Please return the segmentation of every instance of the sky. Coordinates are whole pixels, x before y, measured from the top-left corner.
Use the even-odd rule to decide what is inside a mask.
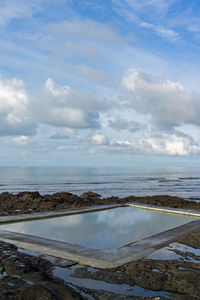
[[[137,164],[177,165],[200,164],[200,4],[197,0],[84,0],[0,0],[0,166],[24,165],[39,166],[125,165],[130,166]]]

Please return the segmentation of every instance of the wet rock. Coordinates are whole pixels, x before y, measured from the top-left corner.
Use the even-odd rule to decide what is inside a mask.
[[[80,195],[82,196],[79,196],[83,199],[92,200],[98,198],[102,197],[101,196],[100,194],[89,191],[90,192],[86,192]]]
[[[22,253],[18,251],[16,247],[6,243],[0,242],[0,268],[4,267],[5,271],[4,273],[0,278],[0,299],[26,300],[39,299],[43,300],[56,299],[62,300],[71,299],[76,299],[78,300],[83,298],[78,291],[74,291],[71,287],[53,277],[52,272],[53,268],[53,264],[48,260],[44,259],[40,257],[34,257],[28,254]]]
[[[54,298],[52,294],[48,289],[43,286],[37,285],[33,286],[31,286],[26,288],[23,290],[18,292],[17,295],[18,299],[23,300],[36,300],[34,299],[43,300],[53,300]]]
[[[107,299],[144,299],[143,297],[128,296],[117,294],[102,290],[96,291],[92,289],[77,288],[76,291],[70,287],[65,283],[52,275],[52,269],[54,264],[61,264],[67,267],[71,265],[71,262],[68,263],[42,257],[34,257],[27,254],[18,252],[16,247],[12,245],[0,242],[0,268],[4,268],[5,272],[0,276],[0,299],[28,300],[35,299],[82,299],[79,289],[85,290],[90,295],[99,300]],[[130,286],[137,285],[145,289],[157,291],[165,291],[170,293],[171,299],[200,299],[200,289],[199,285],[200,279],[200,268],[199,264],[187,259],[188,256],[198,261],[200,259],[197,255],[189,253],[183,253],[179,250],[178,254],[183,257],[181,261],[168,261],[144,259],[136,262],[129,263],[117,268],[107,270],[91,269],[83,267],[77,270],[73,276],[79,278],[83,278],[119,285],[126,284]],[[48,211],[104,204],[135,202],[171,207],[200,210],[200,203],[189,201],[176,197],[167,196],[139,197],[134,196],[123,198],[114,197],[102,198],[99,194],[91,192],[84,193],[80,197],[71,193],[58,193],[51,195],[41,195],[37,192],[25,192],[17,194],[6,193],[0,194],[0,215],[14,215],[24,213]],[[197,230],[179,238],[178,242],[196,248],[200,248],[200,232]],[[163,296],[159,299],[166,299]]]
[[[51,256],[45,255],[40,255],[39,257],[43,259],[49,260],[49,261],[53,263],[53,265],[58,266],[65,267],[69,267],[74,265],[77,264],[76,262],[69,260],[59,258]]]
[[[71,193],[66,192],[51,194],[53,195],[41,195],[37,192],[23,192],[18,194],[4,193],[0,194],[0,215],[7,215],[28,214],[36,212],[52,211],[59,210],[89,206],[98,205],[114,204],[119,203],[123,204],[131,202],[139,202],[145,204],[149,204],[170,207],[188,209],[200,210],[200,203],[198,202],[189,201],[176,197],[164,195],[163,196],[141,197],[137,197],[133,196],[122,198],[115,197],[101,198],[101,195],[90,191],[90,192],[83,193],[80,197]]]
[[[73,276],[79,278],[92,278],[92,279],[106,282],[111,283],[118,284],[122,284],[126,282],[126,284],[133,286],[135,285],[135,281],[132,277],[132,280],[127,273],[118,271],[117,273],[116,270],[117,269],[105,270],[96,270],[92,268],[82,267],[74,269],[76,270]]]
[[[26,191],[24,192],[18,193],[17,198],[18,196],[18,199],[26,201],[29,200],[40,199],[41,197],[40,193],[38,192],[30,192]]]
[[[81,300],[82,298],[81,296],[76,293],[70,288],[68,288],[64,286],[55,285],[54,283],[46,283],[44,284],[38,284],[30,286],[28,286],[23,289],[16,294],[18,300],[56,300],[54,299],[63,300]]]

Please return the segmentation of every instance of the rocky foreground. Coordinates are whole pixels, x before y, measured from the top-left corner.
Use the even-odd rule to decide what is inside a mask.
[[[174,243],[160,250],[153,256],[112,269],[102,270],[81,266],[72,262],[57,262],[53,261],[49,258],[41,256],[34,256],[29,253],[25,253],[14,246],[6,243],[0,242],[0,299],[28,300],[69,299],[98,299],[96,300],[114,299],[118,300],[125,299],[200,299],[200,229],[182,237]],[[101,199],[100,195],[90,192],[84,194],[79,197],[69,193],[59,193],[52,195],[41,195],[37,192],[32,193],[25,192],[15,195],[7,193],[0,194],[0,216],[56,210],[79,207],[117,203],[138,202],[155,205],[189,209],[200,210],[200,204],[197,202],[191,202],[180,198],[167,196],[141,197],[133,197],[121,198],[113,197]]]

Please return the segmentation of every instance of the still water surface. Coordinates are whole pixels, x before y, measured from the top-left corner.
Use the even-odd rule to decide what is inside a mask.
[[[92,248],[111,249],[152,235],[178,226],[194,220],[194,218],[185,217],[172,214],[160,213],[147,210],[129,207],[121,207],[123,208],[118,208],[95,212],[74,215],[47,219],[0,225],[0,229],[23,233],[61,241],[73,243]]]

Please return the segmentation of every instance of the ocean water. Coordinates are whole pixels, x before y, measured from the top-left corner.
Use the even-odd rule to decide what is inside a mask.
[[[170,195],[177,196],[196,201],[200,200],[200,168],[194,168],[172,167],[168,168],[148,167],[0,167],[0,193],[7,191],[14,193],[25,191],[38,191],[42,194],[50,194],[58,192],[71,192],[79,195],[84,192],[91,191],[99,193],[104,197],[113,196],[123,197],[133,195],[137,196],[158,195]]]

